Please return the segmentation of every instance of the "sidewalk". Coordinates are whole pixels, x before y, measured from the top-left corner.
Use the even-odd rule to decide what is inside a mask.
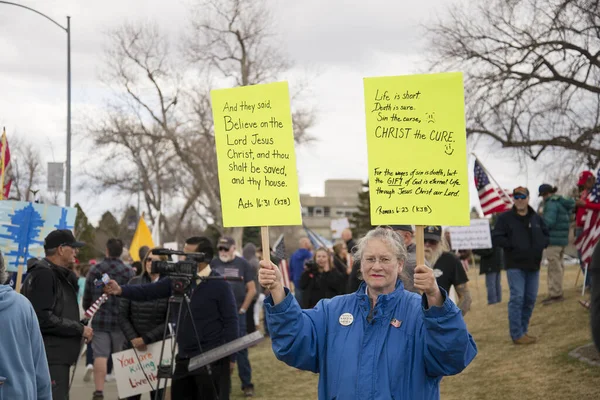
[[[70,398],[76,400],[92,400],[92,395],[95,389],[94,380],[92,375],[90,382],[84,382],[83,377],[85,373],[85,358],[79,360],[70,393]],[[118,399],[116,383],[114,381],[105,383],[104,394],[105,400],[114,400]],[[143,400],[148,398],[148,394],[142,397]]]

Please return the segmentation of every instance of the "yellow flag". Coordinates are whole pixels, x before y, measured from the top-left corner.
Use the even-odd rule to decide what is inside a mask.
[[[139,221],[133,238],[131,244],[129,251],[131,256],[134,261],[141,261],[139,257],[139,249],[144,246],[148,246],[151,250],[154,246],[154,244],[151,233],[142,215]]]

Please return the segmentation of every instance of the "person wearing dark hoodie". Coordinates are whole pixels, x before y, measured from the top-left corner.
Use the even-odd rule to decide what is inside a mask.
[[[52,381],[52,395],[54,400],[64,400],[69,398],[69,371],[71,366],[76,363],[81,347],[82,338],[88,342],[92,340],[93,332],[91,327],[85,326],[81,323],[77,298],[78,288],[76,275],[67,268],[75,260],[78,250],[85,243],[77,242],[71,230],[56,230],[49,233],[44,242],[45,258],[34,262],[28,270],[28,275],[23,284],[21,292],[31,303],[36,313],[44,342],[49,369]]]
[[[43,341],[35,311],[29,301],[17,293],[8,285],[0,285],[0,321],[2,321],[0,331],[0,399],[15,399],[52,400],[51,380]],[[8,276],[2,255],[0,252],[0,282],[5,282]]]
[[[563,259],[565,248],[569,242],[569,233],[571,221],[571,216],[575,207],[575,200],[563,197],[557,194],[557,188],[547,184],[542,184],[539,188],[539,196],[543,198],[543,218],[545,223],[549,230],[549,245],[546,250],[546,257],[548,261],[548,296],[542,302],[543,305],[548,305],[564,300],[563,293],[563,284],[564,268]]]
[[[246,314],[246,332],[240,332],[240,336],[252,333],[256,331],[255,312],[256,305],[258,296],[260,293],[260,286],[258,283],[258,277],[259,261],[256,255],[256,247],[253,243],[249,242],[243,247],[242,256],[250,265],[252,267],[255,278],[255,284],[257,289],[257,293],[250,305]]]
[[[515,204],[512,209],[503,213],[499,216],[492,232],[492,245],[504,248],[505,264],[510,293],[510,297],[508,305],[509,331],[514,344],[521,345],[527,345],[534,344],[538,339],[528,333],[529,322],[535,306],[539,285],[539,273],[543,251],[548,246],[549,240],[549,233],[544,221],[529,205],[529,192],[527,188],[519,186],[512,191]]]
[[[299,240],[299,248],[291,255],[289,268],[292,282],[294,283],[294,295],[299,304],[303,304],[302,297],[302,290],[300,287],[300,279],[305,270],[305,266],[306,262],[312,259],[313,255],[311,251],[312,245],[308,237],[304,237]]]

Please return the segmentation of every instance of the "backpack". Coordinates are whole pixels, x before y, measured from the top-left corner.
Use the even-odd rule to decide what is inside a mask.
[[[32,287],[32,282],[36,274],[28,273],[22,285],[21,290],[21,294],[25,296],[25,297],[29,299],[32,290],[31,285]],[[56,304],[60,296],[61,300],[63,294],[58,285],[56,276],[53,271],[52,276],[53,280],[52,284],[54,288],[57,288],[56,292],[56,296],[54,298],[54,302],[51,307],[54,311]],[[42,264],[43,266],[52,270],[51,265],[48,261],[44,259],[40,259],[34,264]]]

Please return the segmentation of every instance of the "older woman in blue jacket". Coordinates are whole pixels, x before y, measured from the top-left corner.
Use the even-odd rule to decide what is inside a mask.
[[[423,292],[423,296],[405,291],[399,278],[407,254],[402,239],[393,231],[379,227],[369,232],[359,243],[355,258],[361,262],[360,270],[364,281],[355,293],[321,300],[314,309],[302,310],[287,288],[283,287],[281,274],[275,265],[265,260],[261,261],[258,282],[272,294],[265,300],[266,313],[275,356],[291,366],[320,374],[319,387],[319,399],[439,399],[439,382],[443,376],[460,373],[475,357],[477,348],[465,325],[461,312],[438,285],[431,269],[425,266],[416,266],[414,278],[415,288]]]

